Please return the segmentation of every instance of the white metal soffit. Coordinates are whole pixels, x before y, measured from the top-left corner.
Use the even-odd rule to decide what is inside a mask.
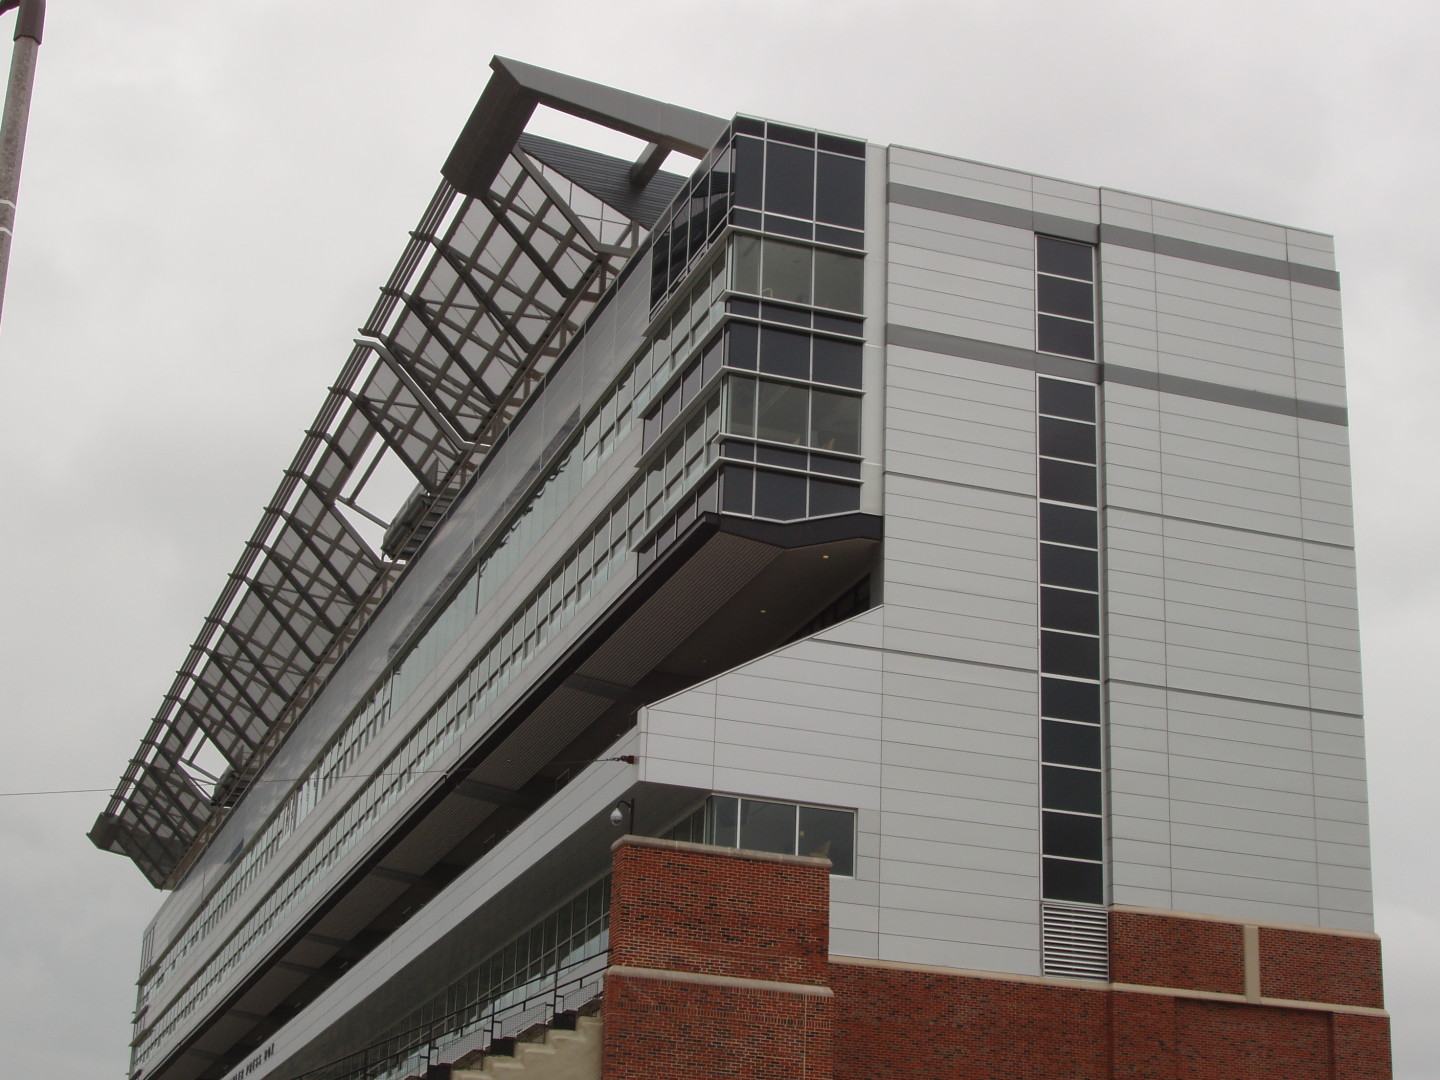
[[[726,127],[720,119],[496,57],[492,77],[444,168],[442,181],[381,293],[350,354],[102,814],[88,835],[97,847],[129,856],[156,887],[170,887],[304,711],[415,551],[485,460],[682,185],[681,179],[655,170],[670,150],[700,156]],[[647,140],[648,151],[633,163],[523,133],[530,115],[543,104]],[[366,505],[376,477],[401,470],[414,481],[414,492],[397,508]]]

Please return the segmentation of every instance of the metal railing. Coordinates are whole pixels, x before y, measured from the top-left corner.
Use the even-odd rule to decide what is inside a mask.
[[[603,952],[555,969],[553,973],[490,998],[476,1001],[447,1015],[358,1050],[342,1058],[295,1076],[292,1080],[391,1080],[411,1076],[424,1077],[430,1064],[453,1063],[467,1054],[490,1047],[496,1040],[515,1036],[564,1012],[575,1010],[600,996],[609,953]],[[535,988],[519,1000],[514,996],[530,986]]]

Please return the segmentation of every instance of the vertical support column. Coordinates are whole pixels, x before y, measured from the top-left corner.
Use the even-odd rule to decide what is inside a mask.
[[[610,963],[605,978],[603,1080],[693,1080],[738,1076],[762,1080],[831,1080],[833,1073],[833,994],[828,984],[829,861],[626,836],[616,843],[611,892]]]
[[[38,52],[43,32],[45,0],[20,0],[11,65],[0,129],[0,308],[3,304],[12,241],[22,159]],[[13,3],[0,6],[0,10],[12,7]]]

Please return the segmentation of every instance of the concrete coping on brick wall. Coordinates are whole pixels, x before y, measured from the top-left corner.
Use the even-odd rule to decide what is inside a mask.
[[[1191,912],[1126,905],[1113,905],[1109,910],[1116,913],[1220,923],[1241,926],[1255,926],[1263,928],[1304,932],[1324,935],[1372,940],[1379,940],[1379,935],[1374,932],[1316,926],[1241,917]]]
[[[750,860],[831,870],[832,864],[830,859],[821,857],[792,855],[703,844],[693,842],[664,839],[625,834],[611,844],[612,853],[618,851],[621,847],[630,846]]]

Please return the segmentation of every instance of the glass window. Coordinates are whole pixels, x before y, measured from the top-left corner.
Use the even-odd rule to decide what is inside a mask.
[[[863,275],[863,258],[817,248],[815,252],[815,302],[817,306],[853,312],[863,311],[864,280]]]
[[[860,450],[860,399],[855,396],[816,389],[811,391],[811,424],[809,445],[821,449],[844,453],[858,454]]]
[[[769,142],[766,147],[765,208],[767,212],[808,219],[814,218],[815,154],[813,150],[791,145]]]
[[[1090,590],[1098,590],[1098,560],[1095,552],[1079,549],[1062,547],[1042,542],[1040,553],[1041,583]]]
[[[860,159],[834,156],[823,153],[818,156],[816,219],[823,222],[860,229],[864,227],[865,162]]]
[[[735,162],[732,183],[734,205],[759,210],[761,206],[764,165],[764,144],[758,140],[738,136],[735,141]]]
[[[1050,587],[1041,587],[1041,623],[1042,627],[1092,634],[1099,634],[1099,614],[1098,593],[1078,592]]]
[[[754,469],[748,467],[732,466],[725,466],[723,470],[722,483],[722,508],[725,512],[746,515],[752,515],[753,509]]]
[[[747,799],[742,799],[740,812],[739,847],[749,850],[762,851],[794,855],[796,842],[796,818],[797,806],[793,804]]]
[[[859,508],[860,487],[812,477],[809,481],[809,515],[815,517],[855,511]]]
[[[803,444],[808,434],[808,403],[809,393],[806,387],[765,381],[760,381],[759,386],[758,406],[755,433],[759,439],[798,445]]]
[[[809,305],[812,301],[811,277],[813,248],[769,239],[763,241],[762,297]]]
[[[1042,804],[1045,808],[1095,814],[1101,813],[1101,774],[1097,771],[1082,770],[1047,764],[1041,766],[1043,790]]]
[[[1057,764],[1072,765],[1097,769],[1101,767],[1100,729],[1097,725],[1070,723],[1045,718],[1042,722],[1042,757],[1044,761]]]
[[[1044,236],[1037,236],[1037,268],[1041,273],[1058,274],[1087,281],[1093,281],[1093,249],[1091,245]]]
[[[760,370],[770,373],[798,379],[808,379],[810,370],[810,334],[769,327],[762,327],[760,334]]]
[[[1042,888],[1044,899],[1077,903],[1098,904],[1103,903],[1103,872],[1101,863],[1076,862],[1058,858],[1043,858]]]
[[[1099,643],[1098,638],[1042,629],[1041,638],[1041,670],[1048,674],[1067,675],[1080,678],[1099,678]]]
[[[795,474],[756,470],[755,516],[773,520],[794,520],[806,516],[806,477]]]
[[[732,237],[730,254],[731,266],[731,287],[734,291],[752,294],[758,294],[760,290],[760,257],[761,243],[759,238],[745,233]]]
[[[1094,388],[1088,384],[1041,377],[1038,381],[1039,413],[1092,422],[1096,419]]]
[[[845,341],[816,336],[813,343],[813,376],[816,381],[837,385],[859,388],[862,384],[862,346],[859,342]]]
[[[1049,504],[1040,504],[1040,532],[1042,540],[1093,548],[1097,547],[1098,531],[1098,517],[1096,511],[1078,507]]]
[[[1092,506],[1096,505],[1096,470],[1094,466],[1043,458],[1039,461],[1039,490],[1041,499]]]
[[[1090,360],[1095,358],[1093,323],[1076,321],[1042,313],[1038,318],[1038,351]]]
[[[1103,840],[1102,823],[1100,818],[1045,811],[1042,816],[1042,850],[1045,855],[1059,856],[1082,859],[1099,860],[1103,858]]]
[[[1097,683],[1076,682],[1057,678],[1041,678],[1041,711],[1044,716],[1096,724],[1100,723],[1100,689]]]
[[[1090,283],[1049,276],[1042,274],[1037,278],[1037,308],[1041,312],[1089,321],[1094,320],[1093,287]]]
[[[799,808],[798,855],[829,858],[832,863],[832,874],[852,877],[854,873],[854,814],[848,811],[803,806]]]
[[[1096,460],[1096,430],[1093,425],[1049,417],[1041,417],[1039,421],[1039,453],[1044,456],[1093,464]]]
[[[758,327],[750,323],[731,322],[726,329],[726,362],[729,366],[747,370],[755,370],[757,362]]]
[[[734,847],[738,846],[738,826],[739,800],[732,797],[712,796],[710,803],[710,842],[716,846]]]
[[[755,399],[757,380],[742,376],[731,376],[726,381],[728,409],[728,415],[726,427],[727,432],[742,436],[755,437]]]

